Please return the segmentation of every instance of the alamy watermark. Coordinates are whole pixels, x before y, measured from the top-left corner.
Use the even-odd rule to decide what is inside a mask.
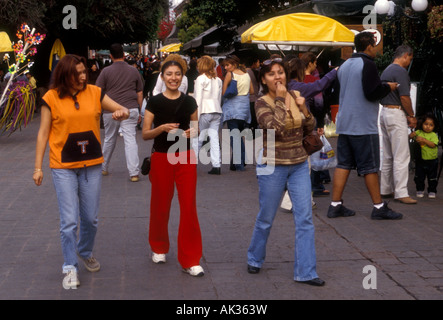
[[[377,269],[372,265],[366,265],[363,269],[363,273],[368,275],[366,276],[365,276],[363,280],[362,285],[365,290],[369,290],[371,289],[376,290],[377,288]]]
[[[68,30],[69,29],[77,29],[77,10],[75,6],[71,5],[65,5],[63,9],[63,14],[67,14],[64,18],[62,22],[63,28]]]
[[[245,129],[241,131],[238,129],[222,129],[220,142],[221,160],[221,164],[230,164],[232,159],[232,164],[237,165],[242,163],[242,153],[245,157],[245,164],[253,164],[254,162],[264,165],[257,167],[257,175],[269,175],[273,173],[275,168],[275,130],[266,130],[266,144],[267,156],[263,157],[264,133],[263,129],[254,129],[255,139],[252,129]],[[197,156],[190,159],[187,158],[186,153],[188,146],[188,140],[183,130],[179,129],[167,134],[167,141],[175,141],[168,150],[168,162],[172,164],[185,164],[189,162],[191,164],[211,164],[211,158],[206,147],[199,149],[199,136],[196,134],[198,126],[198,121],[191,121],[191,127],[194,131],[194,136],[191,137],[191,146]],[[210,135],[209,132],[216,129],[209,128],[201,131],[200,137],[213,136],[218,136],[218,132]],[[242,142],[243,140],[244,149],[242,150]],[[246,156],[253,154],[252,158]],[[232,141],[232,149],[231,146],[231,139]]]

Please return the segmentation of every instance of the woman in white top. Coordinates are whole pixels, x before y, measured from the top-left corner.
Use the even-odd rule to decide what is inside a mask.
[[[216,63],[210,56],[204,56],[197,60],[197,67],[200,74],[195,81],[194,92],[194,97],[197,102],[198,108],[199,124],[200,134],[198,144],[198,152],[199,152],[206,137],[209,136],[210,140],[210,151],[212,170],[207,173],[219,175],[221,162],[219,136],[219,132],[221,121],[222,111],[221,107],[222,81],[217,77],[215,69]]]
[[[162,63],[162,65],[168,61],[173,60],[179,62],[181,65],[185,74],[187,70],[187,66],[186,62],[180,55],[176,54],[170,54]],[[156,84],[151,95],[154,96],[164,92],[166,90],[166,86],[160,75],[157,80]],[[187,78],[184,74],[183,77],[182,82],[179,88],[179,91],[185,94],[187,94],[188,86],[188,80]]]
[[[231,98],[224,98],[223,105],[223,122],[227,123],[228,129],[232,130],[237,129],[241,132],[246,129],[251,122],[251,118],[249,94],[254,92],[249,74],[247,73],[245,68],[240,67],[240,59],[234,55],[228,55],[224,61],[224,65],[227,72],[224,82],[223,89],[223,93],[224,95],[232,79],[237,80],[237,86],[238,94]],[[232,152],[230,169],[233,171],[244,171],[245,161],[245,148],[242,136],[233,131],[230,138]],[[241,153],[234,149],[234,139],[240,139]]]

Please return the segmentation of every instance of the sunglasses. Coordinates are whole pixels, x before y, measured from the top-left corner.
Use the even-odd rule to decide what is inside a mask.
[[[79,110],[79,106],[80,107],[78,102],[77,99],[76,94],[72,96],[72,97],[74,101],[74,103],[76,110]]]
[[[264,61],[263,64],[263,65],[267,66],[274,62],[280,63],[284,60],[281,58],[276,58],[272,59],[269,59]]]

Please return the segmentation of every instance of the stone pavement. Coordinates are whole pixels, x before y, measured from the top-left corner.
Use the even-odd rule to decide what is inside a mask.
[[[47,158],[44,167],[45,178],[42,187],[36,187],[32,180],[34,164],[35,142],[39,121],[38,117],[26,128],[9,136],[0,136],[0,299],[68,299],[199,300],[336,300],[390,300],[443,299],[443,191],[441,182],[436,200],[422,199],[418,205],[410,206],[391,201],[390,206],[405,215],[402,221],[374,221],[370,219],[371,203],[362,178],[352,173],[344,197],[347,206],[357,211],[356,217],[328,219],[326,213],[330,198],[315,198],[318,207],[314,211],[318,272],[327,284],[321,288],[295,283],[292,279],[294,235],[294,223],[291,215],[281,212],[277,215],[268,244],[266,262],[258,276],[246,273],[246,254],[258,208],[257,184],[253,165],[248,165],[245,172],[231,172],[228,165],[223,165],[221,177],[208,175],[209,165],[198,165],[198,209],[203,238],[203,254],[202,265],[207,273],[201,278],[194,278],[182,272],[176,258],[176,243],[179,215],[177,198],[173,200],[170,223],[171,250],[164,265],[151,263],[148,235],[150,191],[151,185],[147,177],[142,176],[139,183],[130,182],[125,165],[122,139],[119,139],[110,168],[111,175],[103,178],[99,228],[94,252],[103,267],[99,273],[91,274],[81,267],[79,276],[82,285],[76,290],[63,290],[61,268],[63,261],[60,246],[58,209]],[[150,151],[151,142],[142,141],[138,131],[140,158]],[[374,266],[369,273],[363,273],[364,266]],[[376,285],[376,289],[365,289],[364,284]],[[366,276],[376,276],[376,281],[368,282]],[[415,191],[411,177],[410,192]]]

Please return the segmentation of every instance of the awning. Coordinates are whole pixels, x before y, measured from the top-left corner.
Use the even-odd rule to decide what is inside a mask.
[[[6,32],[0,32],[0,52],[8,52],[13,51],[12,46],[12,44],[9,37]]]
[[[202,44],[205,37],[206,37],[218,29],[220,28],[218,26],[214,26],[202,33],[200,35],[188,42],[183,45],[183,50],[185,51],[194,48],[200,47]]]
[[[336,16],[350,16],[362,13],[362,9],[367,5],[374,5],[375,0],[311,0],[315,13],[331,17]]]
[[[307,13],[294,13],[275,17],[259,23],[253,26],[243,33],[241,39],[242,43],[286,45],[323,46],[354,46],[354,33],[342,24],[330,18],[319,15]]]
[[[168,53],[174,52],[177,52],[181,50],[182,44],[180,43],[174,43],[172,44],[171,44],[164,46],[157,51],[161,52]]]

